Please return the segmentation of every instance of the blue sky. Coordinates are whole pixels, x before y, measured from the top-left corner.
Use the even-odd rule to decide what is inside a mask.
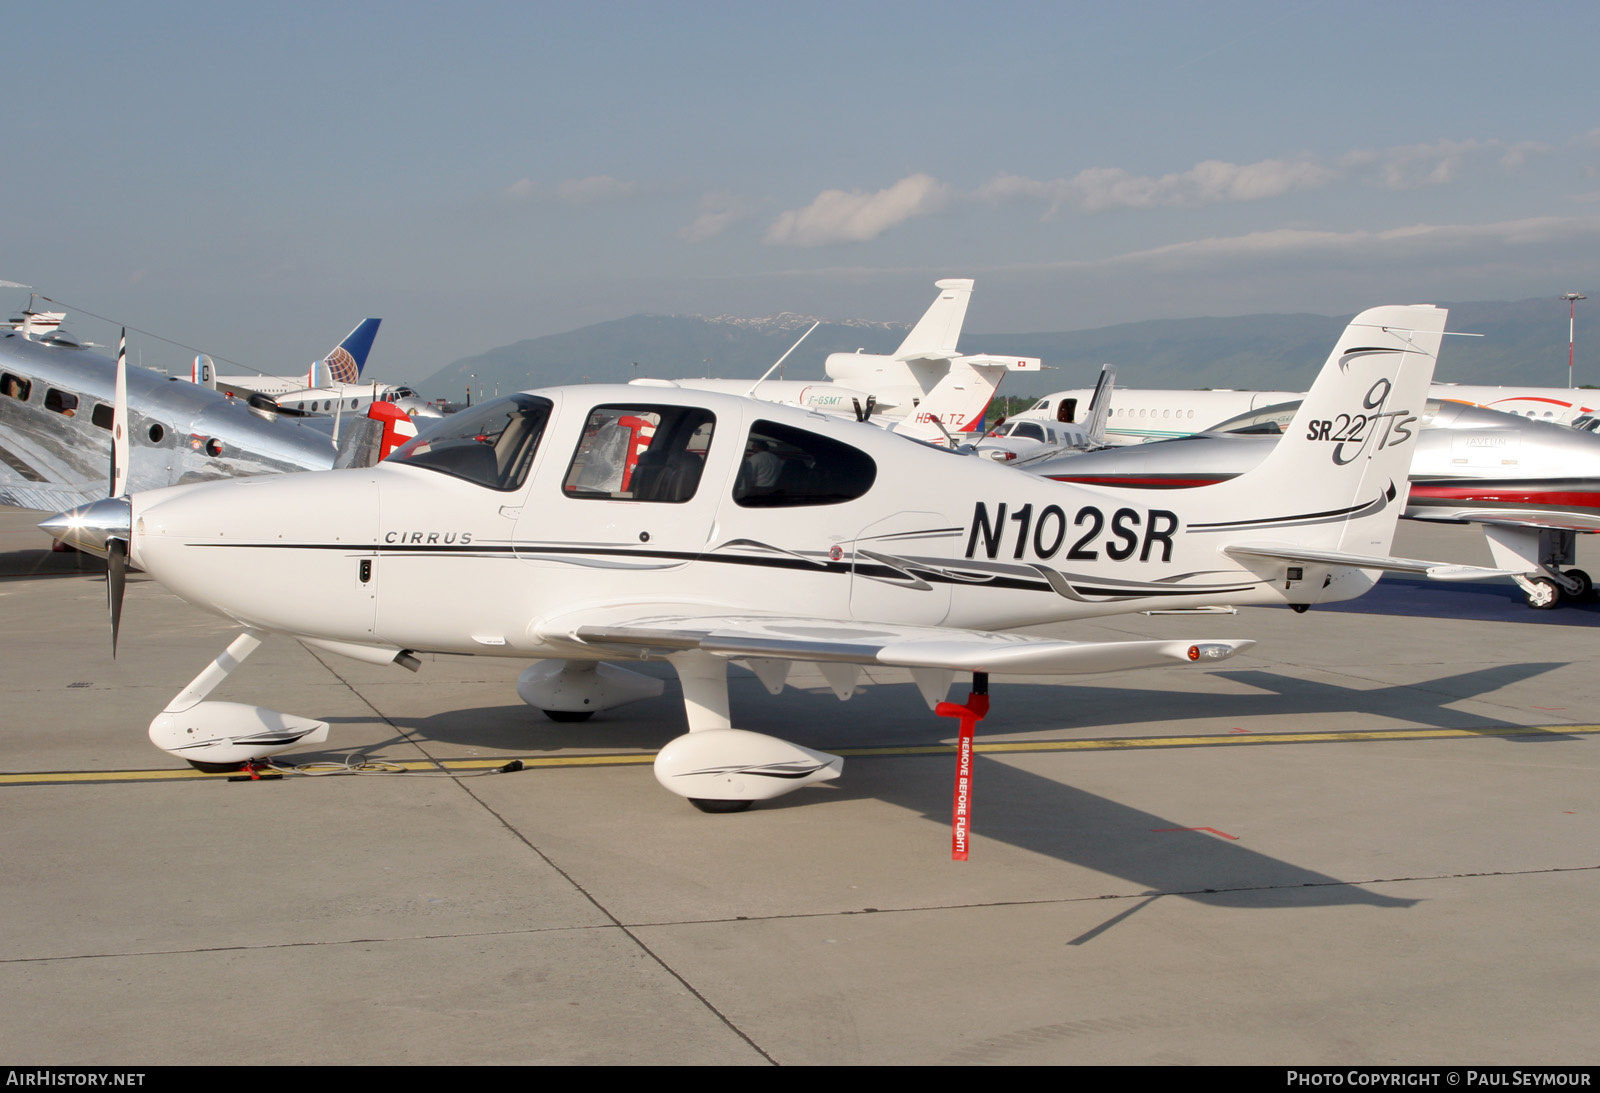
[[[977,277],[969,331],[1056,331],[1138,319],[1292,311],[1338,314],[1381,303],[1552,296],[1600,288],[1600,105],[1593,71],[1600,6],[1334,3],[900,4],[95,4],[7,5],[16,36],[8,56],[0,277],[33,285],[52,297],[268,371],[303,367],[366,314],[386,319],[372,362],[388,377],[412,378],[493,346],[643,311],[756,316],[788,309],[838,318],[914,320],[939,276]],[[180,351],[146,340],[144,358],[183,363]],[[104,341],[114,332],[80,321],[79,332]]]

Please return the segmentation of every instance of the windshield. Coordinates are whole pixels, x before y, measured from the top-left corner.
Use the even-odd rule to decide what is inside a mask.
[[[501,398],[447,418],[389,455],[387,462],[397,462],[434,470],[500,491],[517,490],[525,481],[553,405],[548,399],[521,394]]]

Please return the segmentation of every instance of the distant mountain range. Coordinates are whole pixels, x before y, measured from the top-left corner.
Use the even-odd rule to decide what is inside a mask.
[[[1005,383],[1002,394],[1025,395],[1091,385],[1103,361],[1118,365],[1118,386],[1138,388],[1222,388],[1305,389],[1351,316],[1283,314],[1146,321],[1057,333],[963,334],[960,350],[1040,357],[1048,368],[1043,374]],[[430,397],[461,398],[470,381],[487,394],[569,383],[625,382],[635,377],[677,378],[706,375],[754,380],[791,346],[814,318],[785,313],[761,318],[638,315],[511,344],[453,362],[417,386]],[[1567,333],[1561,300],[1540,298],[1514,302],[1451,303],[1450,329],[1485,337],[1446,337],[1437,376],[1443,382],[1566,385]],[[824,358],[832,352],[891,352],[910,329],[906,324],[859,321],[825,321],[784,364],[787,379],[824,379]],[[1580,315],[1577,382],[1600,384],[1600,325],[1586,331]]]

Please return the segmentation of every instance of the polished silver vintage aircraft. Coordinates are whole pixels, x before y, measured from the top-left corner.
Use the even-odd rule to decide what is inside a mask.
[[[344,419],[337,443],[332,432],[332,419],[300,419],[258,407],[200,386],[137,367],[126,370],[127,432],[132,450],[130,490],[140,491],[165,486],[241,476],[321,469],[370,462],[373,425],[353,412]],[[104,498],[111,450],[117,368],[114,360],[70,342],[33,340],[19,330],[0,332],[0,503],[51,512]]]
[[[238,621],[245,630],[156,717],[149,730],[156,745],[195,764],[232,765],[326,738],[327,723],[207,697],[270,633],[364,660],[419,669],[418,652],[534,658],[517,688],[524,699],[559,720],[576,719],[661,691],[661,682],[606,662],[664,658],[681,679],[689,732],[664,747],[654,767],[661,784],[709,811],[732,811],[839,774],[842,759],[731,725],[728,662],[746,664],[776,693],[793,662],[816,662],[842,698],[850,693],[862,665],[905,666],[934,703],[962,671],[982,694],[988,673],[1062,675],[1170,664],[1207,667],[1253,644],[1238,640],[1071,641],[1008,633],[1013,628],[1158,608],[1230,604],[1306,605],[1360,596],[1386,569],[1457,579],[1487,572],[1388,556],[1446,312],[1430,306],[1382,307],[1360,314],[1343,335],[1285,439],[1256,469],[1227,482],[1170,495],[1063,485],[903,439],[864,423],[667,383],[551,388],[501,398],[446,420],[370,469],[247,479],[134,493],[63,514],[43,526],[80,546],[128,558],[181,597]]]

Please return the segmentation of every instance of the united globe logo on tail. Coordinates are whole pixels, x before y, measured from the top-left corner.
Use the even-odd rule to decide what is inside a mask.
[[[342,384],[356,384],[359,379],[359,368],[353,356],[341,345],[333,350],[325,360],[333,381]]]

